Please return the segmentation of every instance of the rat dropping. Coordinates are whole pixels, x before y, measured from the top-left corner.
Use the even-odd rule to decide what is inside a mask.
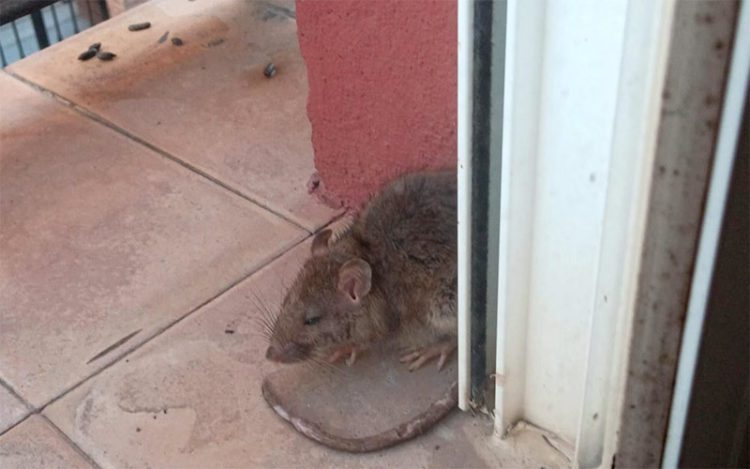
[[[85,61],[90,59],[97,55],[97,50],[93,49],[89,49],[82,53],[78,56],[78,60]]]
[[[144,30],[150,28],[151,24],[150,22],[140,22],[142,23],[137,23],[129,25],[128,28],[129,31],[137,31]]]
[[[106,51],[98,51],[100,52],[96,53],[96,57],[100,60],[105,61],[110,61],[116,57],[116,54]]]
[[[275,65],[272,63],[268,63],[263,72],[263,73],[267,78],[271,78],[275,76],[277,71]]]

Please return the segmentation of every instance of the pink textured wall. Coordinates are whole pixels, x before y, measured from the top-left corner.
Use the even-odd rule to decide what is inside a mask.
[[[308,116],[311,122],[316,166],[323,184],[310,187],[330,203],[356,206],[363,202],[385,182],[405,171],[430,167],[454,167],[456,155],[456,0],[297,0],[297,18],[301,51],[307,65],[309,86]]]

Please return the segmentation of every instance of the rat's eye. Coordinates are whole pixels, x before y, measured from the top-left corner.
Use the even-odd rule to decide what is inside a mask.
[[[309,326],[317,324],[320,320],[321,319],[318,315],[317,317],[310,317],[305,319],[304,324]]]

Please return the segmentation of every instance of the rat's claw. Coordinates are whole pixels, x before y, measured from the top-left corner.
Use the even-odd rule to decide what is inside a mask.
[[[411,352],[405,355],[400,358],[400,363],[403,363],[412,362],[417,359],[421,356],[421,351],[417,350],[418,351]]]
[[[438,371],[441,371],[445,364],[448,356],[448,353],[444,352],[440,354],[440,355],[437,366]]]
[[[355,362],[357,358],[357,349],[352,346],[344,346],[334,351],[328,359],[329,363],[334,363],[344,357],[347,357],[345,362],[348,366],[352,366]]]
[[[347,366],[352,366],[355,362],[357,358],[357,352],[356,348],[352,348],[350,356],[346,359],[346,362]]]
[[[344,354],[342,350],[336,350],[328,359],[329,363],[334,363],[338,361],[343,355]]]
[[[431,358],[426,355],[421,355],[419,358],[411,363],[408,368],[410,372],[418,369]]]
[[[438,358],[437,367],[439,371],[442,370],[448,358],[455,348],[455,342],[451,341],[446,341],[442,342],[439,342],[427,347],[422,348],[402,356],[400,360],[401,363],[408,363],[408,367],[409,371],[413,371],[422,367],[425,363],[434,358]]]

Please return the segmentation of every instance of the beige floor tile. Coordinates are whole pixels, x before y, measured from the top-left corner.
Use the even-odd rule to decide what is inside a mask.
[[[0,434],[22,419],[29,411],[24,404],[9,391],[4,386],[0,385]]]
[[[69,109],[0,72],[0,226],[0,376],[31,404],[40,406],[254,270],[304,237],[305,232],[263,209]]]
[[[282,286],[291,280],[301,259],[307,255],[309,247],[306,242],[141,349],[83,385],[45,410],[46,414],[103,467],[178,467],[182,468],[313,467],[497,467],[501,460],[490,438],[491,426],[489,420],[454,414],[427,435],[391,450],[365,455],[351,455],[326,449],[299,435],[268,408],[260,393],[262,377],[274,367],[264,359],[265,341],[258,337],[256,294],[272,308],[280,299]]]
[[[36,415],[31,417],[0,437],[0,466],[4,469],[78,469],[94,467],[80,454],[42,417]]]
[[[86,108],[158,147],[184,160],[310,229],[321,226],[331,219],[333,212],[307,195],[306,182],[314,170],[310,126],[306,115],[307,81],[305,67],[298,48],[292,0],[278,2],[234,0],[190,1],[186,0],[154,0],[8,67],[11,71],[45,87]],[[82,63],[75,58],[94,41],[118,55],[112,62],[103,62],[95,59]],[[157,40],[167,31],[185,42],[179,47]],[[150,20],[151,29],[129,33],[127,25]],[[269,61],[276,63],[277,75],[270,80],[262,72]]]

